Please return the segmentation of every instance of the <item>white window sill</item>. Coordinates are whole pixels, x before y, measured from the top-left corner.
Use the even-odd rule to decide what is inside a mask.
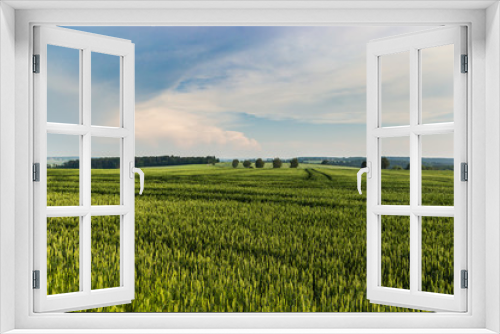
[[[20,330],[10,330],[4,334],[231,334],[235,333],[248,334],[313,334],[369,334],[373,333],[396,334],[461,334],[477,334],[496,333],[486,329],[334,329],[242,329],[239,330],[225,329],[151,329],[105,330],[92,329],[87,330],[83,329],[56,329],[52,330],[48,329],[24,329]]]

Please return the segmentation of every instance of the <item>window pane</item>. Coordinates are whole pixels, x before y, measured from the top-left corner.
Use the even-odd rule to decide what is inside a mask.
[[[79,163],[79,157],[80,137],[75,135],[47,134],[47,206],[76,206],[80,205],[80,197],[79,190],[80,186]]]
[[[50,295],[65,293],[75,292],[79,291],[79,231],[80,217],[58,217],[56,218],[47,218],[47,294]]]
[[[449,294],[454,295],[454,219],[446,217],[421,217],[421,224],[422,246],[422,291]]]
[[[92,151],[92,172],[91,195],[91,205],[120,205],[120,165],[121,139],[115,138],[92,137],[91,149]]]
[[[92,257],[92,289],[99,289],[115,287],[120,287],[120,216],[95,216],[91,218],[92,243],[91,247]]]
[[[387,287],[405,289],[410,289],[410,218],[406,216],[381,216],[381,237],[382,241],[381,246],[382,286]]]
[[[421,63],[422,111],[422,123],[454,122],[453,103],[454,75],[453,71],[454,61],[454,45],[443,46],[423,49],[420,51]]]
[[[80,124],[80,50],[57,46],[47,45],[47,122]]]
[[[120,127],[120,57],[100,53],[92,52],[92,66],[91,71],[92,83],[92,104],[91,121],[92,125]]]
[[[380,139],[381,150],[381,205],[410,205],[410,188],[409,141],[409,137],[396,137],[394,138],[384,138]]]
[[[421,140],[422,154],[422,192],[421,196],[422,200],[422,205],[445,206],[454,206],[454,159],[453,157],[454,147],[453,143],[454,135],[450,134],[430,135],[420,136]]]
[[[380,56],[380,62],[381,116],[382,126],[394,126],[409,125],[410,121],[409,114],[409,85],[410,81],[409,76],[409,51],[404,52]]]

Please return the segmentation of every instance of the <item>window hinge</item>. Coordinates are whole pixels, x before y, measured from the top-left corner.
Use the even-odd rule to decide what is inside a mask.
[[[462,54],[461,57],[461,73],[468,73],[468,55]]]
[[[33,57],[33,73],[40,73],[40,55],[36,54],[34,54]]]
[[[461,270],[461,288],[463,289],[467,289],[468,287],[468,271],[466,270]]]
[[[40,289],[40,271],[38,270],[34,270],[32,275],[33,283],[32,285],[33,289]]]
[[[466,163],[461,163],[461,181],[468,181],[468,164]]]
[[[34,163],[33,165],[33,169],[32,171],[33,175],[32,177],[33,181],[38,182],[40,181],[40,164],[38,163]]]

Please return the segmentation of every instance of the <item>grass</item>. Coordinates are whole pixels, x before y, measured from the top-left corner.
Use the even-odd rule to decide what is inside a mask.
[[[314,164],[301,164],[300,168],[233,169],[228,162],[212,166],[198,165],[145,169],[146,187],[142,196],[136,196],[136,297],[130,304],[87,310],[91,312],[364,312],[413,311],[408,309],[372,304],[366,298],[366,197],[356,191],[356,173],[358,169]],[[422,221],[423,269],[422,290],[453,294],[453,224],[450,218],[431,218]],[[49,294],[78,291],[78,222],[71,218],[50,218],[48,230],[48,264]],[[97,288],[119,285],[119,228],[114,217],[94,217],[92,236],[92,287]],[[382,285],[408,288],[409,282],[409,231],[405,218],[383,217]],[[48,205],[73,205],[78,202],[78,170],[48,170]],[[423,171],[423,188],[433,205],[453,205],[453,174],[446,171]],[[387,204],[402,204],[409,199],[409,171],[383,170],[383,197]],[[117,171],[93,170],[92,192],[100,204],[116,203],[119,189]]]

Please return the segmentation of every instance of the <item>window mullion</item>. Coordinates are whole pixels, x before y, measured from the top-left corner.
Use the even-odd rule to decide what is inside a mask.
[[[80,274],[83,291],[90,293],[91,289],[91,216],[89,211],[81,218],[80,241],[80,255],[81,259],[80,266]],[[90,208],[91,204],[91,134],[89,130],[87,133],[82,136],[82,148],[81,167],[80,165],[82,184],[81,189],[82,203],[85,208]],[[90,130],[91,122],[91,50],[87,48],[83,50],[82,83],[81,97],[82,99],[82,124]]]
[[[121,285],[130,290],[131,299],[133,299],[135,288],[134,260],[135,240],[135,225],[134,218],[135,188],[134,184],[135,178],[132,172],[132,179],[130,167],[135,164],[134,112],[135,98],[134,88],[135,76],[134,67],[135,61],[135,57],[133,52],[121,57],[121,73],[120,78],[121,82],[120,103],[121,127],[130,133],[122,138],[121,185],[121,200],[128,212],[122,216],[121,223],[121,229],[122,232],[120,244],[121,249],[120,264],[121,271],[120,275]]]
[[[420,249],[421,243],[419,239],[419,216],[414,212],[414,208],[419,204],[420,187],[418,162],[419,158],[419,136],[414,132],[419,123],[420,88],[419,75],[420,70],[418,49],[412,47],[410,50],[410,126],[411,130],[410,135],[410,224],[410,290],[413,294],[418,291],[420,286]]]

